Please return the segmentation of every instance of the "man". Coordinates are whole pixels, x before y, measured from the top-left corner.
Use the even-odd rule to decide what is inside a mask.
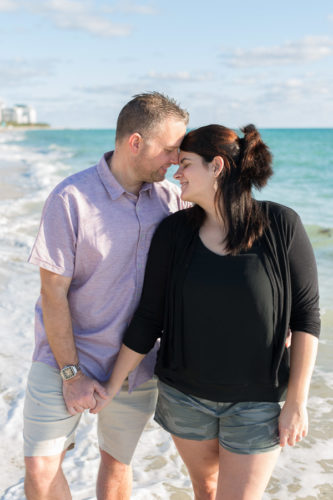
[[[46,202],[38,235],[29,260],[40,267],[41,283],[41,295],[36,304],[36,343],[31,370],[29,374],[24,413],[24,438],[26,471],[25,490],[28,500],[60,499],[66,500],[72,497],[61,466],[66,451],[74,446],[74,436],[82,411],[95,408],[97,395],[102,398],[106,396],[102,383],[108,379],[121,344],[122,334],[137,305],[141,291],[147,254],[151,238],[158,223],[169,214],[182,208],[177,187],[164,179],[168,168],[178,162],[178,150],[188,124],[188,113],[177,105],[175,101],[158,93],[146,93],[134,97],[121,111],[117,122],[115,151],[105,154],[97,165],[67,178],[55,188]],[[152,352],[130,376],[115,400],[98,414],[98,432],[101,460],[97,483],[97,499],[130,499],[131,487],[131,475],[130,462],[141,433],[154,410],[156,399],[156,385],[152,378],[156,352]]]

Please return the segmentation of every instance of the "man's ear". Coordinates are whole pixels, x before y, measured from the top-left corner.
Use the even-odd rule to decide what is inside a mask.
[[[128,139],[128,143],[133,154],[138,154],[142,146],[142,144],[143,140],[141,135],[137,132],[136,132],[132,134],[131,135]]]
[[[222,171],[224,166],[224,161],[222,157],[221,156],[217,156],[213,158],[212,162],[213,172],[215,177],[218,177]]]

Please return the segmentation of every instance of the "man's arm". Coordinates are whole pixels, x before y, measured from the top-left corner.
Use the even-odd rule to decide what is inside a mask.
[[[79,360],[75,344],[72,326],[70,310],[67,296],[69,288],[71,282],[71,278],[62,276],[40,268],[41,284],[41,291],[43,318],[45,328],[48,341],[52,351],[60,369],[69,364],[77,364]],[[63,395],[69,413],[73,415],[77,413],[82,412],[86,409],[95,407],[96,401],[94,395],[95,391],[102,398],[106,398],[106,391],[98,382],[88,377],[81,370],[71,379],[63,382]]]

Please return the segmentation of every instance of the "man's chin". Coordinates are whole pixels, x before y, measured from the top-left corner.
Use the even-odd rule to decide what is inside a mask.
[[[149,182],[160,182],[164,180],[165,180],[166,174],[158,174],[156,173],[153,177],[151,181]]]

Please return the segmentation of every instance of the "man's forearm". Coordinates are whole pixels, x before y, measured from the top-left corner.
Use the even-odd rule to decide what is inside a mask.
[[[71,314],[68,299],[68,292],[71,281],[71,278],[61,276],[41,268],[41,291],[43,318],[45,330],[49,344],[60,369],[69,364],[77,364],[79,360],[72,328]],[[101,399],[106,398],[106,392],[99,382],[87,376],[80,370],[75,376],[63,382],[63,394],[65,403],[70,414],[74,415],[85,410],[96,406],[96,400],[94,394],[97,393]]]
[[[75,344],[72,326],[70,310],[67,297],[64,293],[58,292],[50,293],[42,290],[42,303],[43,319],[46,333],[51,349],[60,368],[61,368],[67,364],[77,364],[79,361]]]

